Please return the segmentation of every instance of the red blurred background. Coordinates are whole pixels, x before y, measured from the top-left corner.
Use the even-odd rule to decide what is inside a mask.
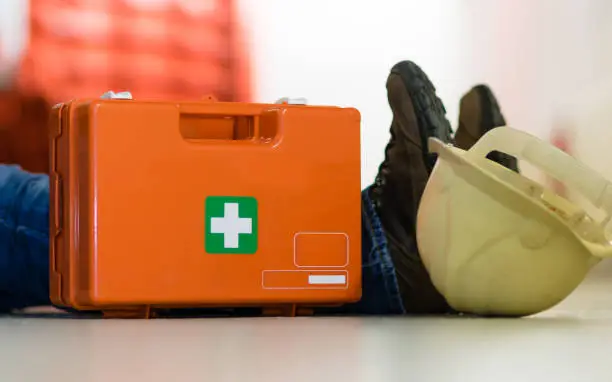
[[[205,95],[213,95],[221,101],[240,101],[247,102],[251,100],[250,57],[244,44],[242,28],[237,17],[237,6],[233,0],[183,0],[179,1],[147,0],[30,0],[29,41],[16,74],[8,87],[0,90],[0,163],[15,163],[32,172],[46,172],[48,165],[46,122],[50,105],[79,97],[97,97],[109,90],[119,91],[128,90],[138,99],[198,99]]]

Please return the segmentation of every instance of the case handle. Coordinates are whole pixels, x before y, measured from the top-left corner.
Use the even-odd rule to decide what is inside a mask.
[[[179,129],[182,138],[189,141],[212,140],[235,141],[253,140],[259,138],[259,120],[258,116],[247,115],[235,116],[213,115],[207,115],[187,113],[180,113]]]

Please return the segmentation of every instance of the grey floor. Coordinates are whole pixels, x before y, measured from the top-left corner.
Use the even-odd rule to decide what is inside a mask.
[[[579,289],[559,306],[541,315],[524,319],[426,318],[301,318],[153,320],[74,320],[43,318],[0,318],[0,381],[77,381],[81,382],[146,381],[206,381],[210,382],[241,381],[291,382],[302,381],[463,381],[467,382],[492,381],[570,381],[575,382],[612,381],[612,264],[605,263],[595,270]]]

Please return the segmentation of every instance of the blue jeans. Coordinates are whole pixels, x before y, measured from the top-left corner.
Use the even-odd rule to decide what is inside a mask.
[[[389,250],[385,233],[380,219],[376,212],[374,205],[369,195],[369,187],[362,191],[362,211],[361,215],[362,221],[362,299],[357,303],[348,305],[340,309],[349,314],[370,314],[375,315],[404,314],[405,310],[401,297],[394,267]]]
[[[48,241],[49,185],[48,176],[28,173],[15,166],[0,165],[0,312],[32,306],[49,305],[49,248]]]
[[[0,165],[0,312],[34,306],[50,305],[49,292],[49,244],[48,240],[49,210],[49,181],[47,175],[27,173],[16,166]],[[362,193],[362,229],[363,295],[360,301],[329,312],[351,314],[400,314],[404,312],[393,264],[390,256],[384,231],[366,189]]]

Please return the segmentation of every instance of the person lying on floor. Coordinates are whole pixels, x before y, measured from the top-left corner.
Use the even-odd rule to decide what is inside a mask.
[[[460,105],[459,125],[454,140],[443,103],[436,95],[435,88],[425,73],[413,62],[401,61],[392,68],[386,83],[388,99],[393,115],[390,131],[391,138],[385,150],[385,157],[374,183],[362,191],[362,299],[358,302],[328,312],[355,314],[437,314],[452,313],[452,309],[433,285],[418,252],[415,233],[417,208],[436,159],[427,149],[427,138],[434,137],[468,150],[486,131],[506,124],[492,91],[485,85],[476,86],[463,96]],[[0,312],[8,312],[29,307],[50,305],[49,288],[49,180],[46,175],[29,173],[14,165],[0,165]],[[495,153],[491,159],[517,172],[516,159]]]

